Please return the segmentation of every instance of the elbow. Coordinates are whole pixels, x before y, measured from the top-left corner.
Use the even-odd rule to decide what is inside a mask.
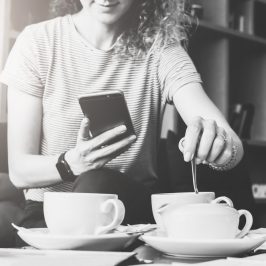
[[[9,166],[9,176],[10,180],[14,186],[18,189],[24,189],[29,187],[29,186],[26,181],[18,171],[17,171],[12,167]]]
[[[12,175],[12,171],[9,175],[10,175],[10,180],[14,186],[18,189],[24,189],[28,187],[26,183],[24,182],[18,177],[13,174]]]
[[[18,153],[15,154],[9,151],[8,156],[8,168],[10,180],[16,188],[21,189],[31,188],[30,178],[31,172],[29,171],[29,167],[33,167],[31,163],[29,164],[26,159],[25,161],[25,156]]]

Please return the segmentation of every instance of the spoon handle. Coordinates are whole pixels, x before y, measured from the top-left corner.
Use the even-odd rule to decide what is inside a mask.
[[[198,193],[197,182],[197,176],[196,165],[196,161],[194,157],[191,161],[192,172],[193,184],[194,189],[195,193]]]
[[[193,182],[194,192],[197,193],[198,193],[197,183],[197,179],[196,164],[196,160],[194,156],[193,157],[191,161],[192,173]],[[185,139],[184,136],[181,140],[180,138],[179,144],[179,148],[183,153],[184,149],[184,143]]]

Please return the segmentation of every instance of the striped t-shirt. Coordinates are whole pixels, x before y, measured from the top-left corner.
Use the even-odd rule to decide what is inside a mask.
[[[175,44],[159,49],[153,49],[144,57],[119,58],[112,49],[105,51],[95,49],[81,36],[75,27],[71,15],[68,15],[26,27],[17,40],[10,54],[5,67],[1,75],[1,81],[11,87],[21,90],[26,93],[42,98],[43,108],[42,136],[40,150],[41,156],[59,154],[75,146],[78,132],[83,115],[77,99],[79,95],[85,95],[90,92],[118,89],[124,93],[137,137],[136,142],[125,152],[111,161],[105,166],[126,173],[129,177],[142,182],[148,186],[153,184],[157,178],[157,162],[158,142],[160,135],[160,128],[162,115],[166,102],[171,102],[176,91],[186,84],[202,82],[200,77],[188,55],[180,45]],[[44,191],[71,191],[72,183],[66,182],[44,188],[32,188],[25,191],[26,199],[42,201]]]

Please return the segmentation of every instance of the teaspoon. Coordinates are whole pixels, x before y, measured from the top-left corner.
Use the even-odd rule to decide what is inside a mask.
[[[198,192],[197,181],[197,176],[196,163],[196,159],[193,157],[191,161],[192,173],[193,183],[194,191],[197,195],[199,191]]]
[[[197,186],[197,177],[196,164],[196,160],[194,156],[193,157],[191,161],[192,174],[193,182],[194,191],[197,195],[199,192]],[[184,149],[184,142],[185,138],[182,138],[179,142],[179,148],[182,152]]]

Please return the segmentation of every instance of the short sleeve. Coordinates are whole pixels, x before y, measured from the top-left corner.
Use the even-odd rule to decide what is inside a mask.
[[[194,65],[191,59],[185,50],[179,44],[175,44],[165,48],[161,53],[159,63],[158,69],[160,82],[162,86],[163,90],[163,94],[169,104],[173,102],[173,97],[178,90],[185,85],[191,83],[200,83],[202,82],[201,78]]]
[[[26,27],[23,31],[18,37],[7,59],[6,64],[0,76],[0,82],[4,83],[9,87],[15,88],[23,91],[27,93],[38,97],[42,97],[43,93],[43,87],[39,73],[38,60],[39,55],[38,55],[36,47],[36,42],[31,31],[30,27]]]

